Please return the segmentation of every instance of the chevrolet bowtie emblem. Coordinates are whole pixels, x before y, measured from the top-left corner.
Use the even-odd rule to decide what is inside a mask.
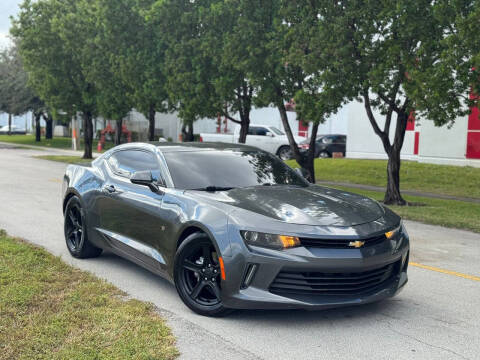
[[[355,241],[349,242],[349,246],[352,247],[358,248],[362,247],[365,243],[365,241],[360,241],[359,240]]]

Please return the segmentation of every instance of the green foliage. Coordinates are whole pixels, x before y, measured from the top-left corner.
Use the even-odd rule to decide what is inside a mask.
[[[165,60],[166,86],[170,99],[177,109],[183,121],[189,123],[199,118],[207,117],[211,118],[221,114],[236,122],[241,123],[243,128],[248,129],[249,115],[255,101],[255,91],[244,70],[237,65],[230,52],[230,38],[234,35],[233,26],[238,15],[232,3],[216,0],[191,1],[185,0],[168,0],[166,1],[157,1],[152,9],[147,15],[147,19],[155,34],[155,41],[166,45]]]
[[[445,2],[433,2],[426,0],[400,0],[365,1],[361,0],[332,2],[320,0],[306,2],[295,0],[291,1],[283,0],[285,17],[282,25],[285,29],[290,45],[288,60],[292,63],[302,67],[309,77],[309,83],[320,90],[314,103],[321,112],[333,111],[344,103],[358,99],[364,102],[367,115],[375,132],[380,138],[390,161],[388,167],[388,185],[384,200],[388,203],[404,204],[399,188],[400,152],[403,144],[408,116],[415,109],[417,119],[422,118],[432,120],[438,125],[451,124],[457,117],[465,113],[462,102],[468,94],[467,89],[457,84],[456,74],[440,63],[439,59],[448,49],[443,39],[453,20],[445,11],[439,11]],[[377,109],[385,119],[382,127],[373,111]],[[395,126],[393,141],[390,136],[390,127]],[[392,124],[392,114],[396,114],[396,121]],[[443,76],[432,76],[439,71]]]
[[[20,115],[29,111],[38,112],[43,111],[45,107],[43,103],[33,92],[27,85],[27,74],[24,69],[17,47],[14,45],[9,49],[5,50],[0,53],[0,111],[15,115]]]
[[[24,65],[29,75],[29,83],[38,95],[51,107],[73,114],[78,111],[83,112],[87,111],[96,113],[95,94],[94,86],[86,80],[82,65],[83,46],[89,33],[86,28],[85,21],[77,21],[80,18],[75,16],[79,8],[79,2],[72,0],[51,0],[35,2],[25,0],[21,7],[21,11],[18,18],[14,19],[11,31],[17,42]]]

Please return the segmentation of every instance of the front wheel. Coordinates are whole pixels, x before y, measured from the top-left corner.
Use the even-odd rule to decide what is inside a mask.
[[[321,151],[318,156],[320,158],[329,158],[330,156],[330,154],[326,151]]]
[[[223,306],[221,298],[221,272],[218,253],[207,235],[203,233],[194,233],[186,238],[178,248],[175,259],[174,272],[175,285],[178,293],[183,302],[192,310],[200,315],[209,316],[222,316],[232,311]]]

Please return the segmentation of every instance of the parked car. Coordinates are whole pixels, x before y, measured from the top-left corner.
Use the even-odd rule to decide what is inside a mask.
[[[255,124],[250,126],[246,140],[246,144],[253,146],[279,156],[283,160],[291,159],[292,156],[289,144],[288,139],[284,132],[273,126]],[[238,125],[235,129],[233,134],[218,134],[200,133],[200,142],[213,142],[234,143],[238,143],[238,140],[240,132],[240,126]],[[296,142],[299,143],[306,139],[303,137],[295,137]]]
[[[249,146],[213,143],[157,144],[128,143],[111,149],[92,162],[91,166],[68,165],[63,182],[63,209],[66,246],[73,257],[82,258],[99,256],[104,248],[128,259],[173,282],[180,297],[189,308],[202,315],[219,316],[233,309],[317,309],[364,304],[395,296],[406,283],[409,252],[409,238],[399,216],[376,201],[348,192],[310,184],[298,173],[272,154]]]
[[[333,152],[341,152],[345,157],[346,151],[346,135],[332,134],[328,135],[321,135],[316,138],[315,147],[315,157],[325,158],[332,157]],[[307,151],[309,148],[310,139],[308,139],[299,144],[300,150],[303,152]]]
[[[26,134],[26,129],[15,125],[11,125],[11,128],[10,133],[13,134]],[[6,126],[0,127],[0,134],[8,134],[9,130],[9,126],[7,124]]]

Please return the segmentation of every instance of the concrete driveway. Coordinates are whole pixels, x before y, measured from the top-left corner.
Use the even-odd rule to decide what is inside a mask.
[[[412,255],[410,261],[416,264],[409,269],[409,282],[404,291],[391,300],[365,306],[317,312],[295,311],[240,311],[221,319],[206,318],[194,314],[185,307],[177,296],[174,287],[164,280],[127,261],[108,253],[98,258],[79,261],[70,257],[64,244],[61,205],[61,180],[65,165],[31,157],[48,151],[12,149],[1,147],[0,152],[0,226],[10,234],[42,246],[68,263],[91,272],[107,280],[136,298],[154,303],[169,322],[178,340],[178,346],[184,359],[413,359],[480,359],[480,235],[464,231],[453,230],[411,222],[405,222],[411,237]]]

